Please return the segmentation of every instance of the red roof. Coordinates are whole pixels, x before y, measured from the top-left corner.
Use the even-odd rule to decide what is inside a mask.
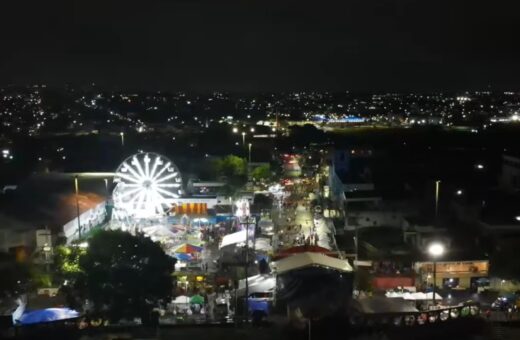
[[[322,253],[329,256],[336,257],[337,257],[337,253],[325,248],[319,246],[309,245],[306,245],[302,246],[297,246],[289,248],[284,249],[279,252],[273,256],[273,260],[278,260],[287,257],[291,255],[305,252],[309,252]]]

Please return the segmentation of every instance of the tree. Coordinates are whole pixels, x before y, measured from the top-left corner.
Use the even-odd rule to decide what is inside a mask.
[[[271,177],[270,165],[269,164],[265,164],[257,167],[252,170],[251,174],[252,178],[258,181],[267,180]]]
[[[173,280],[171,275],[174,270],[175,260],[164,253],[163,249],[156,243],[142,235],[134,236],[129,233],[121,231],[102,231],[93,236],[90,240],[86,253],[79,258],[80,278],[76,283],[76,287],[93,305],[93,314],[114,321],[118,320],[123,317],[131,317],[140,316],[145,324],[149,319],[151,310],[162,301],[170,298],[173,291]]]
[[[233,155],[229,155],[223,158],[215,160],[213,165],[217,176],[225,176],[229,178],[234,177],[241,176],[245,176],[247,171],[247,163],[245,159]]]
[[[214,160],[212,164],[213,171],[217,177],[225,177],[227,185],[226,188],[226,194],[233,195],[235,191],[244,186],[247,181],[246,172],[247,174],[247,163],[245,159],[233,155],[229,155],[221,159]]]
[[[298,145],[308,145],[313,142],[319,143],[325,141],[325,133],[317,128],[311,124],[306,124],[302,126],[291,126],[289,129],[291,138],[294,143]]]

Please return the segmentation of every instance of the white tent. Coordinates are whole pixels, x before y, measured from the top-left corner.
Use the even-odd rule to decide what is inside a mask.
[[[173,300],[173,304],[189,304],[190,302],[190,298],[188,296],[184,296],[182,295],[177,297]]]
[[[403,298],[406,300],[422,301],[425,300],[433,300],[433,292],[425,293],[419,292],[415,292],[417,293],[407,293],[403,294]],[[435,296],[436,300],[441,300],[444,298],[437,293],[435,293]]]
[[[257,292],[266,292],[273,291],[276,286],[276,280],[274,276],[270,275],[256,275],[248,278],[248,292],[249,294]],[[245,294],[245,279],[241,279],[243,280],[239,280],[238,290],[237,292],[239,296]]]
[[[425,299],[428,300],[433,300],[433,292],[429,292],[425,294]],[[438,300],[442,300],[443,298],[442,296],[437,293],[435,293],[435,299]]]
[[[222,238],[222,241],[219,247],[220,248],[222,248],[226,246],[235,244],[240,243],[244,243],[245,245],[247,233],[246,235],[246,230],[243,230],[238,232],[226,235]]]
[[[398,292],[390,291],[385,293],[386,298],[402,298],[405,300],[421,301],[422,300],[432,300],[433,298],[433,292],[426,293],[420,292]],[[435,295],[436,300],[443,300],[442,296],[437,293]]]
[[[256,238],[255,243],[255,250],[261,251],[268,252],[272,250],[271,240],[268,238]]]
[[[169,228],[162,226],[149,226],[151,227],[146,227],[142,228],[143,232],[149,236],[169,238],[173,238],[176,234],[171,231],[167,229]]]
[[[308,267],[322,267],[345,272],[352,272],[353,270],[348,261],[330,257],[320,253],[304,252],[287,257],[275,262],[276,273],[280,274],[292,270]]]

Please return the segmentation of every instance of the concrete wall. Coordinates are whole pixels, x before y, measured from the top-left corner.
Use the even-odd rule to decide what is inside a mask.
[[[400,212],[394,211],[361,211],[357,212],[347,212],[345,224],[346,229],[357,227],[379,227],[383,226],[401,228],[403,221],[403,216]]]

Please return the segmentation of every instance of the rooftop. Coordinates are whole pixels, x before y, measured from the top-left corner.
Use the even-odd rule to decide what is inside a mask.
[[[35,174],[19,185],[17,189],[7,194],[0,206],[0,212],[4,215],[3,219],[11,222],[8,228],[14,228],[18,225],[31,225],[34,229],[46,226],[52,228],[59,227],[73,219],[76,215],[76,199],[74,183],[74,177],[69,174],[59,173]],[[107,188],[103,177],[86,176],[79,179],[79,187],[78,204],[82,213],[107,199]]]

